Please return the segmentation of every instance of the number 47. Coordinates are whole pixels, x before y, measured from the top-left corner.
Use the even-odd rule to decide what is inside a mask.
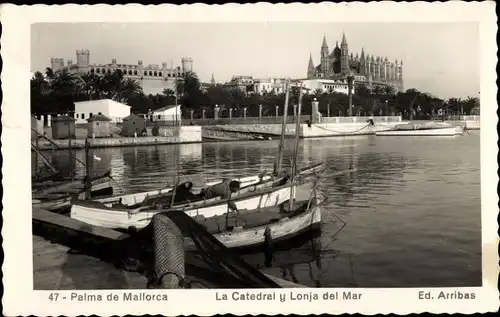
[[[59,294],[57,293],[50,293],[49,297],[48,297],[50,301],[57,301],[58,299]]]

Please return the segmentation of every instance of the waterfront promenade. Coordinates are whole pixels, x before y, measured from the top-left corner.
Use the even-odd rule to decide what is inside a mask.
[[[159,128],[159,136],[152,136],[152,126],[147,127],[147,136],[123,137],[115,133],[113,137],[107,138],[89,138],[90,147],[95,148],[180,144],[220,141],[231,141],[272,140],[278,138],[281,134],[283,117],[263,117],[261,118],[228,118],[220,119],[184,121],[182,126],[172,126],[172,122],[158,122]],[[398,124],[409,122],[398,116],[321,117],[315,122],[309,121],[310,116],[301,116],[299,128],[299,138],[340,137],[364,135],[372,135],[377,132],[389,130]],[[39,139],[37,145],[40,150],[51,150],[55,148],[66,149],[70,146],[70,141],[66,139],[52,140],[51,126],[42,128],[38,125],[38,131],[52,141]],[[470,130],[475,130],[480,128],[479,116],[463,116],[446,122],[466,127]],[[75,132],[76,138],[71,140],[71,147],[77,149],[85,148],[85,140],[88,136],[86,125],[77,125]],[[289,117],[285,132],[285,137],[290,138],[294,136],[296,127],[293,117]],[[115,131],[119,131],[119,127],[115,127]],[[373,119],[373,126],[369,121]],[[417,122],[426,122],[421,119]]]

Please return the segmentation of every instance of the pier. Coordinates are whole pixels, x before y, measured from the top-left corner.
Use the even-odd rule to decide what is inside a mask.
[[[40,290],[57,289],[75,289],[75,285],[80,289],[145,289],[147,281],[145,276],[139,273],[126,271],[118,266],[120,261],[130,254],[130,246],[124,243],[131,236],[117,231],[87,224],[63,215],[36,208],[34,208],[32,217],[33,233],[34,289]],[[186,275],[214,287],[225,280],[218,278],[217,274],[195,261],[186,260]],[[306,287],[271,275],[264,274],[269,278],[284,288]],[[71,271],[72,281],[68,283],[64,281],[64,275]],[[223,285],[230,288],[232,285]]]

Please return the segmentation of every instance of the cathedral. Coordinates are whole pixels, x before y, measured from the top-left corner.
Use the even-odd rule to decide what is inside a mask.
[[[348,44],[344,32],[339,48],[338,41],[332,52],[330,52],[325,36],[320,51],[321,60],[319,65],[315,66],[311,55],[309,61],[307,75],[307,79],[345,79],[350,74],[354,76],[354,83],[356,86],[363,85],[370,89],[377,87],[392,86],[396,91],[403,91],[403,61],[390,62],[387,57],[383,58],[379,56],[370,55],[365,53],[363,48],[360,55],[354,56],[352,52],[349,54]]]

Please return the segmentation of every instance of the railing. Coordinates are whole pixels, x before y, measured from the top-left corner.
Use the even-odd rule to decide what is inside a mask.
[[[283,120],[282,116],[274,117],[246,117],[220,118],[216,120],[212,118],[208,119],[182,119],[182,121],[157,121],[153,122],[149,121],[146,122],[147,127],[152,127],[156,125],[160,127],[171,126],[179,126],[177,125],[187,126],[191,125],[198,126],[225,125],[265,124],[282,124]],[[354,116],[352,117],[321,117],[320,123],[348,123],[365,122],[371,118],[374,122],[401,122],[401,116]],[[311,120],[311,115],[300,115],[300,123],[306,123]],[[288,116],[286,122],[290,124],[295,122],[295,116]]]

